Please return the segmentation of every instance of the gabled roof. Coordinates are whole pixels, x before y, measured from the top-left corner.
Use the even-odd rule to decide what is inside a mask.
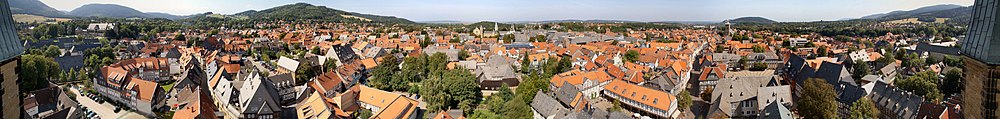
[[[607,91],[619,95],[623,98],[627,98],[634,101],[647,105],[653,108],[664,110],[668,110],[672,107],[676,107],[676,105],[671,105],[672,102],[676,101],[676,97],[672,94],[654,89],[652,89],[629,83],[625,81],[617,80],[613,80],[603,88]]]
[[[284,68],[288,69],[291,72],[295,72],[297,69],[299,65],[299,62],[295,60],[282,56],[282,58],[281,56],[277,62],[278,66]]]
[[[531,103],[531,107],[536,111],[542,115],[544,117],[548,117],[559,113],[560,112],[564,112],[569,110],[569,109],[561,105],[559,101],[547,95],[546,96],[544,92],[538,91],[537,92]]]

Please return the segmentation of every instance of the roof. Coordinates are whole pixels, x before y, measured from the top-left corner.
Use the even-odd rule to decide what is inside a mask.
[[[569,109],[561,105],[558,100],[547,95],[543,92],[542,91],[538,91],[535,96],[533,100],[531,102],[531,106],[534,111],[536,111],[542,115],[542,116],[547,117],[552,116],[560,112],[564,112],[569,110]]]
[[[148,81],[140,79],[132,78],[130,82],[132,87],[132,90],[135,90],[137,93],[139,98],[138,99],[146,101],[152,101],[158,90],[162,90],[161,87],[156,82]]]
[[[376,89],[362,85],[357,85],[351,89],[358,91],[358,101],[364,103],[384,109],[378,112],[373,112],[373,118],[382,119],[389,119],[406,118],[416,111],[418,102],[415,100],[406,97],[400,94],[393,93],[381,90]]]
[[[336,111],[336,106],[334,106],[330,103],[326,102],[319,93],[318,91],[313,91],[311,95],[302,101],[295,107],[296,111],[296,114],[299,119],[330,119],[333,115],[335,109]]]
[[[0,41],[0,61],[4,61],[18,56],[24,52],[24,49],[22,45],[22,40],[19,39],[15,27],[0,27],[0,34],[3,38]],[[11,15],[2,15],[4,20],[0,20],[3,21],[3,24],[14,24]],[[11,7],[6,3],[0,4],[0,6],[5,7]],[[4,10],[9,14],[10,11]]]
[[[781,104],[776,102],[772,102],[767,105],[760,114],[761,116],[758,118],[763,119],[793,119],[792,114],[792,113],[788,108]]]
[[[885,110],[889,110],[893,113],[883,113],[883,115],[889,114],[897,117],[906,118],[915,118],[918,109],[921,103],[924,102],[923,98],[910,92],[895,87],[887,84],[883,82],[874,82],[875,84],[870,95],[869,95],[876,106],[880,107],[884,107],[889,108]]]
[[[676,97],[672,94],[654,89],[652,89],[629,83],[625,81],[619,80],[613,80],[603,88],[608,91],[629,99],[649,106],[655,108],[663,110],[668,110],[672,107],[676,107],[676,105],[671,105],[671,102],[676,102]]]
[[[291,72],[295,72],[297,69],[299,65],[299,62],[295,60],[283,56],[281,57],[280,57],[277,63],[279,66],[280,67],[287,69]]]

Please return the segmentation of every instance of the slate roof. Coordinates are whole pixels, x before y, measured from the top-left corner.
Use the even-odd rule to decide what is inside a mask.
[[[893,112],[891,114],[883,113],[880,115],[887,115],[891,117],[906,118],[915,118],[921,103],[925,101],[919,96],[906,91],[887,84],[882,82],[875,82],[872,93],[870,97],[877,107],[882,107],[886,110]]]
[[[536,111],[542,115],[544,117],[555,115],[561,112],[566,113],[569,109],[563,106],[555,99],[547,95],[543,92],[542,91],[538,91],[535,96],[531,104],[532,109]],[[567,87],[571,87],[573,86],[569,86]]]
[[[572,102],[577,95],[581,91],[571,84],[567,82],[562,82],[564,83],[563,86],[557,89],[553,92],[556,98],[557,99],[561,102],[566,105],[572,105],[573,102]]]
[[[770,103],[761,111],[759,119],[793,119],[791,111],[780,103],[772,102],[774,103]]]

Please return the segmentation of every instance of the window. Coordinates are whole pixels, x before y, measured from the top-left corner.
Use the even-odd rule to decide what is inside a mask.
[[[657,104],[658,100],[658,98],[654,98],[653,103],[653,104]]]
[[[631,96],[633,97],[637,94],[635,92],[632,92]]]
[[[648,96],[644,95],[643,95],[641,99],[644,100],[646,100],[646,97]]]

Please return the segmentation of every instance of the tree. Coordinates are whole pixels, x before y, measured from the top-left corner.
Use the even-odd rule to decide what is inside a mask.
[[[17,71],[21,71],[20,76],[22,83],[20,83],[22,91],[31,91],[43,88],[48,87],[49,79],[58,78],[58,72],[62,72],[59,68],[59,64],[54,61],[54,59],[46,57],[39,55],[26,54],[21,56],[21,60],[19,60],[18,65],[20,69]]]
[[[681,92],[678,96],[679,101],[678,104],[679,107],[677,107],[681,109],[679,110],[684,110],[688,109],[692,105],[692,101],[690,92],[688,91],[681,91]]]
[[[766,50],[764,46],[757,45],[753,45],[755,46],[752,46],[752,49],[754,53],[762,53],[766,51],[764,50]]]
[[[339,62],[332,58],[327,58],[323,64],[323,72],[328,72],[332,71],[337,68],[336,62]]]
[[[465,50],[459,50],[457,56],[458,54],[458,59],[460,60],[464,60],[470,56],[468,52]]]
[[[526,51],[521,55],[523,56],[521,62],[520,60],[521,65],[520,69],[521,73],[525,73],[526,74],[528,73],[530,68],[531,68],[531,62],[529,58],[529,55],[527,51]]]
[[[430,113],[453,108],[460,108],[464,110],[466,114],[470,114],[473,107],[476,107],[476,103],[482,97],[479,86],[474,75],[465,69],[458,68],[460,69],[449,70],[444,72],[439,76],[432,76],[428,79],[423,81],[422,84],[420,93],[424,96],[423,100],[427,103],[427,107]]]
[[[506,103],[503,112],[503,116],[507,118],[516,119],[529,119],[533,117],[532,115],[531,108],[532,107],[528,106],[528,101],[525,101],[521,98],[515,98],[514,100]]]
[[[829,84],[825,81],[821,79],[811,78],[813,79],[807,79],[803,87],[803,91],[802,95],[799,100],[796,100],[797,108],[801,114],[802,117],[813,119],[834,119],[838,118],[837,112],[838,106],[838,102],[836,102],[836,95],[834,91],[833,86]]]
[[[178,41],[182,41],[186,40],[186,39],[185,35],[181,34],[177,34],[174,36],[174,40]]]
[[[871,99],[867,97],[862,97],[862,98],[854,102],[850,107],[850,115],[849,119],[871,119],[878,118],[879,116],[879,111],[875,106]]]
[[[388,56],[384,58],[383,62],[376,67],[371,73],[368,84],[371,87],[383,90],[391,89],[391,82],[393,74],[399,69],[397,65],[396,59],[394,55],[388,55]]]
[[[430,36],[425,36],[427,37],[424,37],[423,41],[422,41],[419,43],[421,47],[422,48],[426,47],[432,43]]]
[[[715,53],[722,53],[725,49],[725,47],[721,45],[717,45],[715,51]]]
[[[639,56],[639,52],[634,50],[630,50],[626,51],[626,52],[623,57],[625,61],[629,62],[633,62],[633,63],[637,61]]]
[[[867,62],[866,62],[859,60],[855,60],[854,63],[853,69],[851,73],[853,79],[854,78],[855,80],[859,80],[866,75],[868,75],[870,74],[870,70],[868,65]]]
[[[313,47],[310,51],[310,53],[319,55],[322,54],[321,49],[318,47]]]
[[[818,53],[816,54],[820,57],[826,57],[828,54],[827,48],[825,47],[819,47],[817,51]]]
[[[746,69],[747,64],[748,65],[747,63],[749,59],[745,56],[741,56],[741,57],[738,61],[739,66],[737,66],[741,69]]]
[[[962,83],[962,69],[956,68],[955,68],[948,71],[944,74],[945,77],[943,81],[941,86],[939,87],[942,93],[946,95],[957,94],[955,93],[960,93],[963,88]]]
[[[61,53],[60,48],[58,46],[54,45],[49,45],[45,50],[45,51],[44,55],[48,57],[56,57],[60,55]]]
[[[763,71],[767,69],[768,67],[769,66],[765,63],[761,62],[754,62],[756,63],[752,63],[751,68],[749,68],[749,70],[754,71]]]
[[[365,109],[360,109],[360,111],[359,112],[354,114],[355,119],[369,119],[372,115],[373,117],[373,114],[371,110]]]
[[[908,77],[895,81],[896,86],[904,90],[912,92],[917,95],[924,96],[926,100],[935,101],[942,99],[942,94],[938,89],[937,80],[938,82],[937,74],[929,70],[927,71],[920,72]]]

